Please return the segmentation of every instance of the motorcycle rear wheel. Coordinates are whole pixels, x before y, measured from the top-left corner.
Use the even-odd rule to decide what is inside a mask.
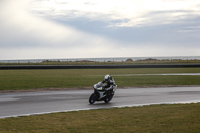
[[[108,103],[112,100],[113,96],[114,95],[111,95],[103,100],[105,101],[103,102]]]
[[[92,93],[89,99],[89,103],[92,104],[94,104],[96,100],[96,95],[93,93]]]

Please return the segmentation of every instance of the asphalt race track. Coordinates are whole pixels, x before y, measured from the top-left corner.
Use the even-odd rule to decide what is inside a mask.
[[[200,87],[167,87],[165,88],[144,88],[122,89],[117,89],[115,95],[113,99],[110,103],[106,104],[103,102],[97,102],[92,105],[89,104],[88,99],[93,90],[85,90],[63,91],[34,92],[12,93],[0,93],[0,118],[12,117],[25,116],[50,113],[71,111],[86,110],[103,108],[124,107],[140,106],[144,105],[159,104],[187,103],[193,103],[200,102]]]

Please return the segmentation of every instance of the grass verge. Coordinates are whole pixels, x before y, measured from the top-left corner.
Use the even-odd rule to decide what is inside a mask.
[[[200,76],[190,76],[184,75],[180,76],[176,75],[172,76],[156,75],[139,75],[141,76],[135,75],[127,76],[124,74],[149,74],[172,73],[200,73],[200,68],[144,68],[140,69],[63,69],[55,70],[57,69],[49,70],[0,70],[0,91],[5,90],[25,90],[41,88],[62,88],[89,87],[91,86],[98,81],[102,81],[105,74],[115,75],[117,76],[113,76],[116,82],[119,87],[130,86],[148,86],[171,85],[200,85],[199,80]]]
[[[65,133],[72,132],[85,132],[83,133],[92,132],[114,132],[118,133],[125,132],[146,132],[153,133],[157,132],[162,133],[174,132],[179,133],[200,133],[200,116],[199,112],[200,108],[200,102],[195,104],[184,104],[162,105],[155,105],[139,107],[125,108],[120,108],[106,109],[85,111],[60,113],[51,114],[45,115],[41,115],[25,117],[12,118],[0,119],[0,133],[4,133],[5,132],[10,133],[14,132],[27,133],[50,133],[61,132]]]

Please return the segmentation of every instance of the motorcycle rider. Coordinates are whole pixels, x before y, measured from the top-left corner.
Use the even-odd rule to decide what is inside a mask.
[[[113,78],[108,74],[106,75],[105,76],[103,82],[102,80],[103,85],[105,82],[106,84],[104,88],[106,91],[113,89],[113,87],[115,84],[115,82]]]

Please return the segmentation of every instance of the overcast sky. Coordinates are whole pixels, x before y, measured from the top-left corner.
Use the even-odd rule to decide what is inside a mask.
[[[200,56],[200,0],[116,0],[32,0],[0,0],[0,60],[15,59],[38,59],[77,58],[115,57],[141,57],[164,56]]]

